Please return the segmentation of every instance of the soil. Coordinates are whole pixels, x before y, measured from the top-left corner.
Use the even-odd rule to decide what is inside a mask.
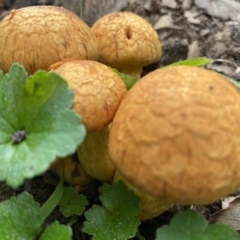
[[[150,66],[144,68],[144,74],[171,63],[189,58],[204,56],[211,58],[214,62],[209,67],[225,74],[239,79],[238,68],[240,64],[240,1],[238,0],[144,0],[73,0],[65,1],[61,0],[0,0],[0,20],[12,9],[34,5],[54,5],[63,6],[76,13],[90,26],[100,17],[110,12],[117,11],[131,11],[138,14],[146,19],[156,30],[162,43],[163,55],[159,62]],[[53,177],[49,172],[44,175],[25,181],[23,185],[17,189],[8,188],[4,183],[0,183],[0,202],[18,194],[23,191],[29,191],[41,205],[51,194],[55,187],[49,180],[49,175],[52,183]],[[183,207],[176,205],[168,211],[151,221],[143,222],[139,228],[140,234],[147,240],[154,240],[156,229],[164,224],[168,224],[173,215],[183,209]],[[207,218],[212,213],[220,210],[220,203],[216,202],[210,206],[196,206],[195,208]],[[73,226],[74,240],[83,239],[87,240],[92,238],[79,231],[84,220],[82,216]],[[97,191],[98,183],[93,183],[85,192],[90,201],[94,201],[98,197],[92,193]],[[57,209],[56,209],[45,224],[57,218],[62,223],[66,221]]]

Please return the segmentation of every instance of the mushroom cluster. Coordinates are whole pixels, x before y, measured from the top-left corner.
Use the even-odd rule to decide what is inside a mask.
[[[64,158],[59,158],[51,165],[49,169],[61,176],[64,168],[64,180],[75,187],[79,192],[86,185],[96,180],[111,183],[121,180],[139,196],[141,200],[140,204],[139,219],[144,220],[153,218],[171,206],[172,202],[167,199],[148,195],[136,188],[125,176],[116,164],[112,146],[114,133],[111,133],[110,145],[111,159],[109,153],[109,132],[115,132],[116,122],[112,129],[111,124],[122,101],[128,95],[126,86],[118,74],[112,68],[116,68],[119,72],[131,75],[140,80],[142,68],[159,60],[162,54],[161,45],[157,34],[149,23],[139,16],[130,12],[111,13],[98,20],[90,29],[78,16],[64,8],[53,6],[32,6],[11,11],[0,23],[1,32],[0,39],[0,69],[4,72],[8,72],[11,65],[15,62],[22,64],[28,73],[32,74],[39,70],[53,71],[64,78],[74,93],[74,100],[72,109],[80,115],[87,130],[87,135],[83,143],[78,148],[75,154]]]
[[[51,6],[34,6],[11,11],[0,23],[1,32],[0,39],[0,69],[7,73],[13,62],[21,63],[30,74],[40,69],[54,71],[65,79],[74,93],[74,102],[72,108],[81,116],[88,133],[83,144],[78,147],[77,154],[80,166],[75,155],[58,160],[50,167],[61,176],[63,165],[67,166],[65,181],[80,188],[94,180],[112,183],[121,180],[140,197],[139,220],[148,220],[160,214],[177,202],[185,205],[196,204],[208,204],[236,190],[240,185],[240,147],[238,140],[240,133],[240,95],[238,90],[221,76],[209,70],[186,66],[168,67],[156,70],[141,78],[141,72],[143,67],[159,60],[162,53],[159,37],[150,24],[138,15],[129,12],[111,13],[101,18],[90,28],[77,16],[64,8]],[[128,92],[121,78],[110,67],[115,68],[120,72],[134,76],[138,81]],[[79,172],[75,179],[71,179],[73,172]]]
[[[114,117],[109,134],[109,153],[112,161],[117,170],[132,187],[152,197],[168,201],[165,210],[172,204],[179,203],[184,205],[201,204],[209,204],[235,191],[240,185],[240,147],[239,143],[240,129],[240,97],[239,90],[223,77],[212,71],[201,68],[185,66],[175,66],[162,68],[154,71],[141,78],[128,92],[123,99]]]
[[[83,143],[78,147],[77,152],[80,163],[86,173],[93,178],[102,182],[112,182],[115,175],[115,168],[109,156],[108,149],[108,141],[110,124],[121,101],[127,90],[123,83],[114,71],[106,66],[110,66],[126,73],[131,73],[136,72],[139,79],[142,67],[158,60],[161,55],[161,45],[158,36],[149,23],[135,14],[127,12],[117,14],[113,13],[98,20],[91,30],[95,34],[100,54],[99,62],[68,59],[51,65],[50,69],[63,77],[68,82],[69,86],[74,92],[74,102],[73,109],[80,114],[88,133]],[[102,46],[104,41],[96,31],[107,31],[109,35],[117,33],[109,29],[102,29],[105,19],[109,17],[116,19],[114,24],[115,28],[124,29],[124,36],[121,30],[117,35],[116,41],[120,41],[115,47],[114,52],[118,52],[117,55],[119,57],[117,66],[114,64],[116,57],[110,56],[104,57],[106,61],[103,60],[104,52]],[[130,72],[125,70],[121,66],[128,66],[129,70],[134,69]],[[126,52],[121,52],[122,45],[125,45]],[[131,38],[126,35],[126,31],[131,32]],[[108,46],[111,52],[112,45],[109,41]],[[128,40],[128,47],[123,41]]]

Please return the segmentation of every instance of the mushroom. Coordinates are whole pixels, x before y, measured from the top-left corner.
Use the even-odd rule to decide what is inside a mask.
[[[87,130],[87,135],[83,144],[79,146],[77,152],[80,163],[84,170],[92,177],[97,180],[106,182],[111,180],[115,171],[115,169],[108,155],[108,138],[109,128],[108,126],[112,120],[119,105],[127,90],[125,85],[121,78],[113,71],[108,67],[101,63],[95,61],[85,60],[69,60],[58,64],[54,64],[50,69],[63,77],[68,82],[69,86],[74,92],[73,109],[76,112],[82,117],[82,121]]]
[[[0,27],[1,31],[0,38],[0,69],[7,73],[12,63],[17,62],[23,65],[29,74],[33,73],[39,69],[47,70],[51,64],[69,58],[94,60],[98,60],[99,56],[99,49],[94,35],[90,28],[76,15],[63,7],[51,6],[32,6],[10,11],[8,15],[0,22]]]
[[[82,192],[87,185],[91,184],[94,180],[94,179],[87,174],[84,170],[80,164],[80,163],[76,154],[75,154],[62,158],[57,158],[51,165],[49,169],[50,171],[54,173],[58,176],[61,177],[64,172],[64,181],[69,184],[73,186],[77,192]]]
[[[162,53],[160,41],[156,32],[150,24],[143,18],[131,12],[115,12],[104,16],[97,21],[92,27],[92,30],[96,37],[100,51],[100,56],[99,61],[118,70],[119,71],[131,75],[137,79],[139,79],[143,66],[145,66],[159,61]]]
[[[223,77],[212,71],[200,68],[187,66],[173,66],[156,70],[148,74],[138,81],[128,92],[121,103],[112,122],[109,137],[109,153],[112,161],[116,168],[130,184],[139,190],[153,197],[164,198],[175,203],[186,205],[197,204],[208,204],[236,190],[240,185],[240,147],[239,143],[240,129],[240,97],[239,90]]]

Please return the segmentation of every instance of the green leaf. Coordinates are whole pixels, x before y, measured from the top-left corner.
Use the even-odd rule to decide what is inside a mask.
[[[41,213],[44,219],[46,219],[55,208],[58,204],[63,194],[64,190],[63,179],[63,175],[62,175],[59,183],[55,190],[52,194],[42,206],[41,209]]]
[[[238,233],[234,230],[229,228],[229,227],[222,224],[215,224],[208,226],[208,222],[204,217],[193,210],[188,209],[180,213],[175,215],[170,221],[170,225],[166,225],[162,227],[157,230],[157,235],[156,240],[228,240],[240,240]]]
[[[0,221],[1,225],[0,230],[0,239],[3,240],[31,240],[35,239],[38,234],[40,233],[41,229],[41,224],[43,223],[43,219],[41,213],[39,204],[35,202],[32,196],[25,192],[15,197],[13,197],[8,200],[4,201],[0,203]]]
[[[63,195],[59,203],[60,208],[59,208],[63,215],[66,217],[77,215],[82,215],[82,214],[85,210],[85,208],[88,204],[87,198],[82,194],[78,194],[72,186],[68,186],[70,187],[65,187],[64,190]]]
[[[199,67],[209,63],[211,62],[211,59],[209,59],[205,57],[201,57],[197,58],[194,58],[181,61],[176,62],[168,65],[164,67],[171,66],[178,66],[182,65],[191,66]]]
[[[5,181],[12,187],[18,187],[27,178],[31,178],[42,173],[47,170],[51,163],[55,160],[57,156],[62,157],[72,154],[76,149],[78,145],[82,143],[86,133],[85,127],[81,123],[80,117],[70,109],[73,101],[73,93],[68,87],[66,81],[56,74],[52,72],[40,71],[37,72],[29,78],[23,67],[18,64],[13,64],[7,74],[0,74],[0,154],[1,158],[0,173],[0,181]]]
[[[60,224],[56,221],[47,226],[47,227],[41,235],[40,240],[71,240],[72,238],[72,231],[71,227],[64,225]]]
[[[228,226],[220,223],[216,223],[214,224],[209,226],[206,231],[204,235],[204,240],[227,240],[225,239],[232,240],[240,240],[240,236],[239,235],[236,231],[232,229]]]
[[[198,240],[202,238],[202,234],[206,229],[208,224],[204,217],[196,212],[192,210],[187,210],[175,215],[171,220],[169,226],[164,226],[161,228],[157,230],[157,236],[156,240],[163,240],[161,239],[168,240]]]
[[[91,209],[85,212],[86,221],[84,223],[83,232],[93,235],[93,240],[125,240],[135,236],[138,227],[140,222],[137,216],[139,209],[139,201],[138,197],[134,195],[133,191],[128,190],[121,180],[117,183],[112,185],[104,184],[102,194],[100,197],[100,201],[102,202],[102,206],[93,205]]]
[[[127,90],[129,90],[136,82],[136,78],[133,77],[133,76],[126,74],[123,73],[118,71],[117,69],[113,68],[111,68],[114,72],[118,74],[118,76],[122,79],[126,86]]]

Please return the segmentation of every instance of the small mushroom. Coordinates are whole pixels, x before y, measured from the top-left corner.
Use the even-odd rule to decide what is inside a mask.
[[[151,25],[143,18],[131,12],[115,12],[104,16],[97,21],[92,27],[92,30],[96,37],[100,51],[100,56],[99,61],[118,70],[123,73],[131,75],[137,79],[139,79],[143,66],[145,66],[156,62],[160,59],[162,52],[159,37]]]
[[[79,146],[77,152],[80,163],[84,170],[92,177],[100,181],[111,181],[115,170],[114,166],[109,158],[108,149],[108,138],[109,128],[108,126],[112,120],[119,105],[127,90],[125,85],[121,78],[113,71],[108,67],[101,63],[95,61],[85,60],[69,60],[52,66],[52,70],[60,75],[68,82],[69,86],[74,91],[74,98],[73,109],[82,117],[82,121],[86,128],[87,134],[83,144]]]
[[[49,170],[57,175],[57,176],[61,177],[64,172],[63,178],[64,177],[65,182],[71,185],[75,188],[77,192],[79,192],[83,191],[86,186],[90,184],[95,180],[87,174],[84,170],[80,164],[76,154],[75,154],[62,158],[58,158],[53,162],[49,168]]]
[[[212,71],[200,68],[187,66],[174,66],[156,70],[148,74],[137,82],[128,92],[122,101],[112,122],[109,137],[109,154],[116,168],[130,184],[139,190],[154,197],[165,198],[173,202],[185,205],[197,204],[208,204],[235,191],[240,185],[240,147],[239,143],[240,129],[240,95],[239,90],[223,77]]]
[[[0,38],[0,69],[7,73],[12,63],[17,62],[23,65],[28,73],[30,74],[40,69],[47,70],[50,65],[68,58],[95,60],[98,60],[99,56],[99,49],[94,35],[90,28],[76,15],[63,7],[51,6],[32,6],[10,11],[8,15],[0,22],[0,27],[1,31]]]

